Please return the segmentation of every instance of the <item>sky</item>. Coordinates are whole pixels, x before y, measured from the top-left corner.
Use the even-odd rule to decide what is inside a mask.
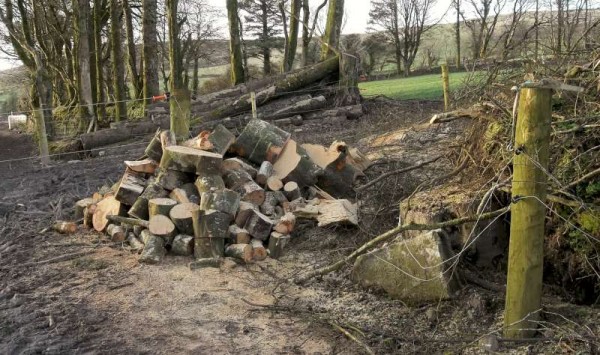
[[[344,34],[355,33],[363,33],[367,31],[368,16],[370,5],[370,0],[345,0],[345,14],[347,17],[343,31]],[[451,0],[438,0],[437,4],[435,5],[432,17],[438,19],[444,15],[448,9]],[[4,54],[0,53],[0,70],[4,70],[19,66],[21,62],[13,60],[8,60]],[[225,14],[225,0],[207,0],[210,4],[223,10]],[[321,0],[311,0],[311,7],[315,7],[323,1]],[[327,11],[326,7],[321,11],[320,16],[325,16]],[[224,16],[223,20],[226,21],[226,17]]]

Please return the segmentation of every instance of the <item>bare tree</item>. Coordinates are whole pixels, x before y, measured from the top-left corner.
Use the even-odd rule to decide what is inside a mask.
[[[320,11],[327,5],[328,0],[324,0],[316,9],[312,18],[312,24],[311,21],[311,12],[309,4],[309,0],[303,0],[302,7],[303,16],[302,23],[302,44],[301,67],[308,65],[309,47],[311,42],[314,35],[315,31],[319,18]]]
[[[159,51],[157,25],[157,0],[143,0],[142,27],[143,45],[142,49],[143,65],[143,96],[147,98],[151,97],[159,93],[158,65]],[[147,99],[144,104],[149,104],[151,100]]]
[[[235,85],[245,82],[245,76],[242,53],[241,42],[241,22],[238,13],[238,0],[227,0],[227,6],[230,42],[230,54],[231,66],[232,84]]]
[[[469,7],[474,13],[475,19],[467,19],[463,12],[461,12],[465,25],[470,31],[472,35],[472,41],[473,59],[481,59],[487,56],[489,47],[492,41],[500,15],[508,0],[468,0]]]
[[[334,55],[339,46],[344,15],[344,0],[330,0],[328,11],[327,20],[322,41],[321,52],[321,60],[324,60],[333,55]]]

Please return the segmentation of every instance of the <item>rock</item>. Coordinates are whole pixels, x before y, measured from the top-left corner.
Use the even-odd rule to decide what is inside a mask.
[[[450,298],[460,287],[458,270],[452,268],[452,261],[443,263],[455,254],[452,252],[447,236],[440,230],[425,233],[413,238],[392,243],[384,247],[358,257],[352,271],[352,279],[365,287],[380,289],[385,291],[393,298],[399,299],[409,304],[418,304]]]

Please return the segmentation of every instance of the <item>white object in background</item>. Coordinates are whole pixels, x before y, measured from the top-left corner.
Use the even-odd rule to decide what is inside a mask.
[[[16,125],[21,124],[26,124],[27,118],[27,116],[25,115],[10,115],[8,116],[8,120],[9,130],[10,130],[16,127]]]

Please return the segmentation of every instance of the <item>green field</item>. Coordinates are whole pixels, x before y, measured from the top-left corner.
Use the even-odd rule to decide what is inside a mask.
[[[432,74],[413,77],[376,81],[359,83],[359,87],[362,95],[365,97],[380,95],[384,95],[391,98],[406,100],[414,99],[435,100],[443,98],[441,74]],[[453,90],[459,87],[473,74],[464,72],[450,74],[450,89]]]

